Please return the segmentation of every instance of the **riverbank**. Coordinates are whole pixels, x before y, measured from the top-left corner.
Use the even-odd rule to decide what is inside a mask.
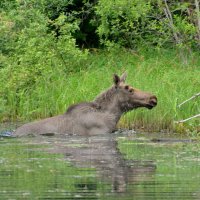
[[[200,84],[199,73],[200,75],[200,59],[198,53],[186,54],[184,61],[177,50],[151,50],[151,49],[140,51],[140,53],[132,51],[115,49],[108,51],[94,49],[87,56],[87,58],[79,63],[79,72],[66,72],[64,66],[56,68],[35,78],[36,80],[32,85],[31,83],[23,90],[17,91],[12,88],[1,88],[0,107],[0,121],[29,121],[59,114],[64,112],[69,105],[83,101],[91,101],[101,92],[112,85],[112,76],[114,72],[120,74],[126,70],[128,74],[127,82],[134,87],[151,92],[158,97],[158,105],[154,110],[139,109],[126,114],[119,123],[119,127],[138,129],[158,132],[162,130],[181,132],[190,131],[198,131],[199,124],[199,118],[192,120],[187,123],[174,126],[174,121],[180,120],[199,113],[200,97],[186,104],[178,110],[177,105],[186,99],[199,92]]]

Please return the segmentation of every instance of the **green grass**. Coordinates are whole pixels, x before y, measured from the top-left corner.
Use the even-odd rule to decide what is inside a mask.
[[[160,131],[164,129],[173,131],[177,129],[174,125],[174,121],[182,119],[199,113],[200,109],[200,98],[187,103],[181,109],[177,109],[177,104],[199,92],[200,86],[200,59],[198,53],[194,53],[187,56],[187,64],[184,64],[176,50],[159,50],[161,51],[150,50],[142,51],[138,53],[122,50],[114,50],[110,52],[102,50],[89,54],[87,59],[81,63],[80,72],[67,74],[64,74],[62,69],[56,67],[52,73],[45,74],[37,80],[34,86],[18,95],[18,104],[16,104],[16,97],[8,93],[8,100],[6,105],[2,103],[1,108],[0,117],[2,121],[10,119],[14,120],[18,119],[27,121],[50,116],[65,112],[66,108],[71,104],[80,102],[93,100],[100,92],[111,86],[113,73],[121,74],[126,70],[128,73],[127,83],[142,90],[151,92],[158,97],[158,105],[154,110],[139,109],[126,114],[121,120],[119,124],[122,127],[137,128],[154,131]],[[199,118],[190,121],[186,124],[187,128],[191,126],[194,128],[199,126]],[[178,132],[183,130],[182,127],[178,127]]]

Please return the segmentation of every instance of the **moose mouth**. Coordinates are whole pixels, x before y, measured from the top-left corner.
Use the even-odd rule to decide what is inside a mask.
[[[146,108],[151,109],[155,107],[156,105],[147,104],[146,107]]]

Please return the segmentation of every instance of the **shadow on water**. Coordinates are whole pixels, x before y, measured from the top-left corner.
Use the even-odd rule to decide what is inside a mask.
[[[200,183],[200,145],[187,139],[179,139],[164,135],[163,137],[156,135],[153,136],[137,134],[133,134],[128,133],[119,133],[103,136],[82,137],[80,136],[47,136],[5,139],[0,139],[0,180],[0,199],[153,199],[200,199],[200,191],[199,187]]]

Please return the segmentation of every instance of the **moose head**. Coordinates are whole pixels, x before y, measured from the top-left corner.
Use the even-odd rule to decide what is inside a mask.
[[[120,78],[118,75],[114,74],[113,78],[115,91],[116,95],[115,94],[117,102],[118,100],[118,105],[120,105],[121,109],[125,112],[126,112],[133,109],[141,107],[145,107],[149,109],[151,109],[157,105],[157,97],[148,92],[145,92],[135,88],[125,83],[126,77],[127,77],[127,73],[125,72]]]

